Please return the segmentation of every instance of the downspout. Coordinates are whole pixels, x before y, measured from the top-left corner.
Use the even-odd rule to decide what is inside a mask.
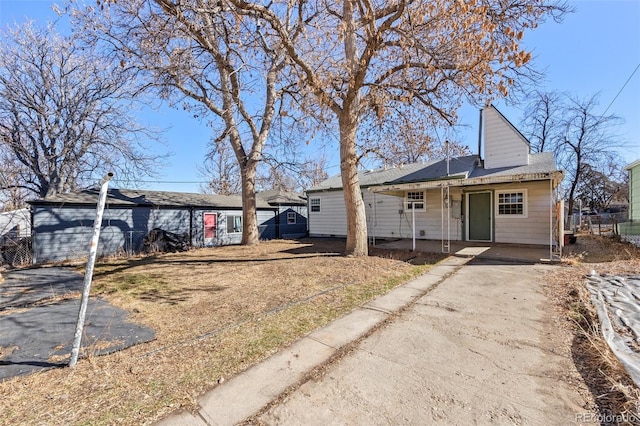
[[[281,223],[280,223],[282,219],[281,212],[281,205],[282,204],[278,203],[277,207],[276,218],[275,216],[276,222],[276,236],[277,240],[282,238],[281,231]]]
[[[31,244],[32,260],[32,264],[36,265],[37,261],[37,258],[35,254],[38,251],[36,250],[37,246],[35,235],[36,235],[35,231],[34,220],[34,212],[35,208],[33,204],[30,206],[30,210],[31,232]]]
[[[190,217],[189,224],[189,242],[190,242],[189,246],[192,247],[193,247],[193,222],[194,212],[194,208],[192,205],[189,210]]]

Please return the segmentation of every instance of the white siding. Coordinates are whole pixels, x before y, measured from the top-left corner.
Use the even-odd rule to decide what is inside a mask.
[[[0,242],[5,237],[10,239],[23,238],[31,236],[31,214],[29,209],[24,208],[22,209],[0,213]]]
[[[479,186],[463,188],[451,188],[451,200],[459,209],[463,191],[492,190],[490,191],[507,190],[512,191],[527,190],[527,217],[495,217],[497,197],[493,197],[494,225],[494,241],[498,243],[511,243],[544,245],[549,244],[551,197],[549,181],[542,181],[486,186]],[[365,202],[369,237],[382,238],[412,238],[412,211],[404,211],[404,197],[375,193],[364,190],[363,194]],[[342,191],[308,194],[309,198],[321,198],[321,212],[309,212],[309,232],[311,237],[331,236],[342,237],[346,236],[346,214]],[[426,211],[415,211],[416,239],[440,240],[442,236],[442,212],[441,193],[438,189],[426,191]],[[450,211],[450,239],[454,241],[463,240],[463,230],[464,223],[453,207]],[[445,217],[444,227],[445,233],[448,227]]]
[[[550,216],[551,208],[550,199],[551,193],[549,181],[543,181],[539,182],[531,182],[519,184],[515,183],[505,186],[495,187],[496,190],[506,189],[515,191],[525,189],[527,190],[527,217],[507,217],[503,216],[495,218],[495,242],[500,243],[537,244],[543,245],[549,244],[550,238]],[[498,210],[494,200],[494,211]]]
[[[529,147],[526,141],[518,131],[513,128],[499,112],[492,107],[484,109],[484,168],[488,169],[526,165],[529,163]]]
[[[323,236],[346,236],[346,212],[343,191],[330,191],[332,192],[312,193],[307,195],[309,200],[316,198],[320,198],[320,212],[314,212],[309,209],[308,216],[309,232],[310,236],[322,237]]]
[[[412,238],[412,212],[404,210],[404,197],[380,194],[375,194],[363,190],[369,236],[379,238]],[[321,198],[321,212],[309,212],[309,232],[311,237],[328,236],[346,236],[346,213],[342,191],[332,191],[332,192],[309,194],[309,198]],[[442,239],[441,193],[439,189],[425,192],[426,211],[415,211],[415,227],[417,239]],[[461,220],[457,218],[450,218],[450,239],[455,240],[461,239]],[[460,200],[459,191],[452,190],[451,196],[455,200]]]

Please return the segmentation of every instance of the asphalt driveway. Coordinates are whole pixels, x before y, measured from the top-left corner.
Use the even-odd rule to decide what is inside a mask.
[[[28,269],[3,273],[5,280],[0,286],[0,380],[37,371],[42,369],[66,366],[73,341],[80,303],[80,294],[83,284],[83,277],[72,269],[63,267]],[[87,310],[82,346],[94,355],[101,355],[124,349],[136,344],[153,340],[155,336],[154,330],[133,323],[127,319],[128,313],[100,299],[91,298]]]

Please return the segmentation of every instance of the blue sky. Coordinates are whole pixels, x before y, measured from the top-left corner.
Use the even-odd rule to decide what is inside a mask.
[[[619,134],[627,143],[626,149],[621,154],[627,164],[640,158],[640,68],[632,75],[640,63],[640,0],[573,0],[569,2],[577,11],[567,16],[562,24],[547,22],[525,36],[524,41],[529,48],[533,50],[536,66],[545,71],[546,78],[541,85],[540,89],[565,91],[583,98],[599,93],[600,103],[598,113],[614,114],[622,118],[625,122],[619,129]],[[161,148],[174,154],[168,161],[169,165],[162,171],[161,182],[146,182],[141,185],[150,189],[156,189],[199,192],[199,184],[194,182],[203,180],[197,171],[197,166],[201,164],[210,135],[209,129],[185,112],[168,108],[143,114],[142,121],[165,128],[170,126],[164,137],[168,146]],[[38,21],[44,21],[57,17],[50,9],[55,2],[48,0],[0,0],[0,25],[4,27],[15,22],[20,22],[28,17]],[[464,106],[460,112],[462,123],[468,125],[468,130],[462,133],[463,141],[476,151],[478,111],[470,106]],[[517,127],[522,119],[522,110],[497,101],[496,106]],[[339,173],[336,151],[329,174]]]

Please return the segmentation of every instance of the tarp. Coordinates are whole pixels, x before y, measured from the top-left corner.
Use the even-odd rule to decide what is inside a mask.
[[[620,361],[636,385],[640,387],[640,276],[622,275],[599,275],[592,271],[587,280],[587,287],[591,293],[592,301],[596,307],[601,324],[602,332],[609,346]]]

